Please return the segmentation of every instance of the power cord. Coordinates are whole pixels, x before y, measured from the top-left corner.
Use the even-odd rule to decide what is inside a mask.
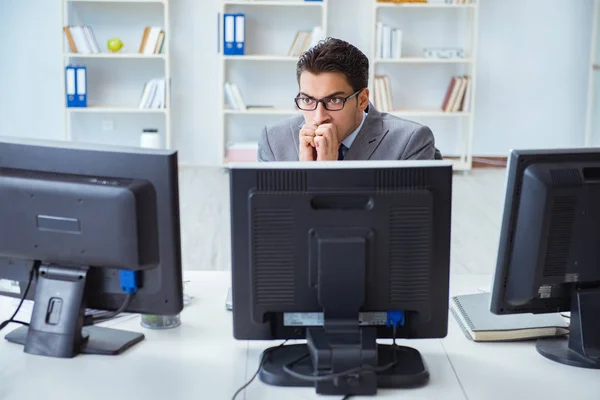
[[[379,373],[387,371],[395,366],[397,363],[396,349],[397,347],[395,335],[396,328],[394,326],[394,335],[392,347],[394,347],[393,358],[394,360],[382,366],[376,367],[369,365],[365,365],[353,368],[340,372],[321,375],[310,375],[297,372],[292,369],[294,365],[310,356],[308,352],[299,358],[283,366],[283,370],[289,375],[297,379],[312,382],[323,382],[330,381],[346,377],[350,375],[359,375],[365,372],[372,372]]]
[[[387,371],[395,367],[398,363],[397,356],[397,346],[396,342],[397,326],[400,325],[404,325],[404,312],[400,311],[389,311],[387,317],[387,325],[393,327],[393,361],[381,366],[376,367],[369,365],[365,365],[349,369],[345,371],[335,373],[320,375],[313,375],[298,373],[292,369],[294,365],[310,356],[308,352],[296,360],[289,363],[283,366],[283,370],[289,375],[297,379],[312,382],[324,382],[343,378],[349,375],[359,375],[365,372],[372,372],[379,373]]]
[[[358,374],[369,371],[380,372],[384,372],[396,366],[398,362],[397,357],[397,346],[396,341],[398,325],[404,326],[405,316],[404,311],[389,311],[387,314],[387,325],[393,327],[393,332],[392,337],[393,341],[392,346],[394,348],[393,357],[393,361],[380,367],[375,367],[368,365],[354,368],[338,373],[322,375],[308,375],[297,373],[291,369],[292,366],[309,356],[308,352],[304,355],[296,360],[284,366],[283,370],[290,375],[298,379],[314,382],[328,381],[354,374]],[[289,339],[269,351],[264,353],[258,368],[250,380],[237,390],[231,400],[236,400],[237,396],[247,388],[252,383],[271,354],[285,345]],[[342,400],[348,400],[354,394],[346,394]]]
[[[139,284],[139,275],[136,271],[122,270],[120,272],[120,282],[122,290],[127,293],[125,300],[121,306],[116,310],[111,312],[109,311],[93,315],[86,315],[84,318],[84,326],[88,326],[114,318],[124,311],[129,305],[134,295],[137,291]],[[29,279],[26,288],[14,313],[11,318],[1,323],[0,324],[0,331],[5,328],[8,324],[13,323],[29,326],[29,323],[19,321],[14,319],[20,310],[26,298],[29,291],[39,264],[35,263],[29,273]]]
[[[261,361],[256,371],[249,381],[247,382],[241,387],[236,391],[231,400],[236,400],[236,397],[246,389],[255,379],[259,373],[261,369],[268,359],[273,352],[281,348],[287,343],[289,339],[288,339],[276,347],[269,350],[264,353]]]
[[[84,321],[84,326],[88,326],[93,325],[96,323],[104,322],[108,320],[112,319],[116,317],[124,311],[129,305],[135,293],[128,293],[125,300],[122,304],[117,310],[113,311],[108,311],[96,314],[90,315],[86,315]]]
[[[88,326],[114,318],[123,312],[130,304],[133,297],[137,291],[139,286],[139,274],[137,271],[125,270],[119,270],[120,285],[123,292],[128,293],[122,305],[116,311],[109,311],[92,315],[86,315],[84,321],[84,326]]]
[[[6,327],[10,323],[15,323],[20,324],[25,326],[29,326],[29,324],[25,322],[16,320],[14,319],[20,310],[26,298],[30,288],[36,271],[38,267],[38,265],[36,262],[32,267],[29,273],[29,278],[28,283],[25,290],[15,311],[11,317],[7,320],[1,323],[0,324],[0,331]]]

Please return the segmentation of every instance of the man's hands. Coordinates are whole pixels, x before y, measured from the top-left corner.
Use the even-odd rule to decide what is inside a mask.
[[[299,135],[299,161],[313,161],[317,159],[317,152],[314,139],[316,135],[314,130],[318,129],[316,125],[308,124],[304,124],[301,129]]]
[[[300,131],[299,138],[300,147],[299,152],[299,157],[300,161],[312,161],[316,160],[321,161],[338,159],[338,151],[340,143],[338,137],[336,127],[329,123],[317,126],[316,124],[307,124],[303,125]]]

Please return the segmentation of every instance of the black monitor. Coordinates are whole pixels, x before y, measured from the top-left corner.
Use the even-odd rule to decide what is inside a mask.
[[[24,352],[55,357],[72,357],[79,353],[118,354],[143,339],[143,334],[93,326],[101,317],[85,317],[86,307],[116,312],[121,311],[147,314],[176,315],[183,309],[183,299],[179,213],[177,152],[171,151],[108,147],[70,143],[0,138],[0,281],[19,282],[12,286],[0,285],[5,290],[1,294],[35,301],[29,325],[10,332],[5,339],[24,345]]]
[[[291,162],[232,164],[230,170],[232,253],[233,331],[235,339],[253,340],[306,339],[307,343],[271,348],[263,352],[260,364],[260,379],[268,384],[282,386],[315,386],[317,393],[367,395],[376,393],[378,387],[406,387],[425,384],[430,376],[419,352],[414,348],[376,344],[378,338],[441,338],[447,335],[449,283],[452,165],[443,161],[345,161],[341,162]]]
[[[600,368],[600,245],[600,149],[582,149],[511,151],[508,163],[506,197],[490,311],[496,314],[571,312],[569,337],[539,338],[535,348],[545,357],[564,364],[590,368]]]

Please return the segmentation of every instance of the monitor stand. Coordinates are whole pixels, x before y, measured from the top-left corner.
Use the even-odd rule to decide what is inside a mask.
[[[318,394],[337,395],[375,395],[378,388],[400,388],[421,386],[428,381],[429,375],[418,350],[407,347],[376,344],[377,332],[375,327],[359,327],[359,310],[364,305],[368,231],[358,233],[348,229],[342,231],[317,232],[317,245],[314,249],[318,256],[318,298],[324,314],[324,326],[307,328],[307,344],[291,345],[267,349],[262,356],[259,377],[265,383],[277,386],[314,386]],[[355,373],[343,374],[353,368]],[[364,366],[372,368],[355,371]],[[285,370],[291,370],[293,375]]]
[[[570,332],[567,339],[563,337],[559,338],[545,338],[537,340],[536,347],[539,353],[552,360],[560,363],[583,368],[600,369],[600,320],[598,316],[600,312],[600,287],[591,289],[577,289],[572,293],[571,302]]]
[[[63,358],[71,358],[80,353],[88,354],[117,355],[144,339],[143,334],[93,326],[83,327],[85,311],[83,300],[88,267],[66,267],[54,265],[41,265],[38,271],[33,310],[29,327],[21,327],[7,334],[5,338],[10,342],[24,345],[24,351],[31,354]]]

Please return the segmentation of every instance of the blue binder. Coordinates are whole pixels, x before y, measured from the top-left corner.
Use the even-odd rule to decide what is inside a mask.
[[[76,75],[74,66],[68,65],[65,70],[65,84],[66,102],[67,107],[77,107],[76,88]]]
[[[86,66],[68,65],[65,70],[66,77],[65,82],[65,88],[67,107],[87,107],[87,71]]]
[[[245,55],[245,14],[235,13],[227,13],[222,16],[224,17],[223,24],[223,55]]]
[[[76,74],[76,79],[77,107],[87,107],[87,70],[85,66],[77,66],[75,70]]]

